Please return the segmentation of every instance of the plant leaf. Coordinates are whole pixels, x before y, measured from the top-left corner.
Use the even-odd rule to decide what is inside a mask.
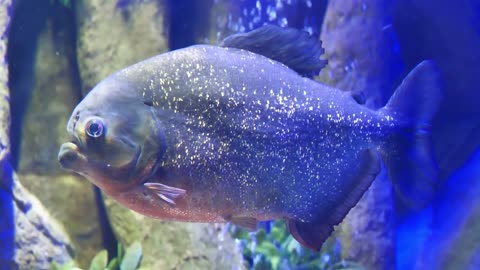
[[[60,268],[60,267],[54,260],[50,266],[50,270],[59,270]]]
[[[347,261],[342,261],[333,265],[329,268],[327,269],[336,270],[365,270],[365,268],[361,265],[360,264]]]
[[[278,250],[275,245],[270,242],[266,241],[263,242],[257,246],[256,251],[257,253],[261,253],[265,255],[268,259],[268,257],[279,256],[279,254]]]
[[[140,243],[139,242],[135,242],[126,249],[124,257],[120,265],[120,270],[136,270],[139,265],[142,255],[142,248]]]
[[[78,268],[75,265],[74,261],[70,261],[64,264],[58,264],[58,263],[54,261],[50,266],[50,269],[53,270],[82,270]]]
[[[119,242],[118,241],[117,248],[117,257],[119,262],[122,261],[124,255],[123,252],[124,252],[123,249],[122,244]]]
[[[106,268],[108,260],[108,254],[106,250],[101,250],[100,252],[96,254],[94,258],[92,260],[90,265],[89,270],[103,270]]]
[[[119,267],[119,262],[118,258],[113,258],[109,263],[107,267],[107,270],[117,270]]]

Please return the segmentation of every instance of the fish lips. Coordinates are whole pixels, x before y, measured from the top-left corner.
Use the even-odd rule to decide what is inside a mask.
[[[95,184],[100,184],[102,179],[108,179],[117,180],[115,183],[115,189],[108,185],[102,185],[102,189],[128,190],[132,186],[131,179],[135,179],[136,166],[138,165],[141,154],[141,148],[137,149],[135,154],[131,161],[121,166],[115,167],[100,162],[96,162],[88,159],[86,155],[82,154],[78,145],[72,142],[68,142],[61,145],[58,156],[58,161],[63,169],[77,173],[89,179]],[[125,177],[128,181],[123,182],[119,180],[125,180]],[[149,171],[152,168],[148,167]]]
[[[86,157],[79,151],[79,147],[75,144],[71,142],[68,142],[61,145],[58,156],[58,160],[60,164],[64,169],[77,172],[80,172],[87,162]]]

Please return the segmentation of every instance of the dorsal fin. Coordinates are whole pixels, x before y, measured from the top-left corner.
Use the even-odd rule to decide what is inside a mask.
[[[320,57],[325,50],[321,47],[321,41],[311,36],[306,32],[291,28],[283,28],[273,25],[266,25],[247,33],[235,34],[227,37],[221,42],[220,46],[241,49],[265,56],[271,59],[282,63],[294,70],[301,75],[308,76],[317,75],[323,67],[327,64],[327,60],[321,60]]]

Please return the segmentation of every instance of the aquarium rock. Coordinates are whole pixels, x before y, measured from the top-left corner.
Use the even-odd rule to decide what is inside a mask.
[[[162,1],[126,1],[122,4],[116,0],[97,1],[91,0],[76,1],[78,37],[77,52],[78,61],[82,83],[82,91],[85,95],[94,85],[113,71],[146,58],[168,50],[168,29],[165,25],[164,18],[167,9]]]
[[[71,261],[73,254],[73,246],[67,234],[58,221],[51,216],[48,211],[37,198],[25,189],[20,183],[16,175],[13,173],[13,191],[14,209],[15,231],[15,253],[14,260],[11,265],[20,269],[31,269],[46,270],[50,269],[51,263],[54,261],[61,264]],[[5,178],[8,174],[8,170],[3,172]]]
[[[368,107],[376,109],[384,105],[395,89],[394,84],[402,77],[403,67],[400,56],[399,45],[392,24],[393,2],[386,0],[338,0],[329,2],[322,29],[321,36],[325,50],[325,57],[328,61],[328,67],[320,77],[322,81],[326,81],[341,89],[350,91],[359,96],[361,103],[365,103]]]
[[[10,142],[8,133],[9,129],[8,124],[10,123],[10,119],[8,99],[9,95],[8,84],[8,69],[6,56],[7,44],[7,39],[10,21],[11,18],[14,0],[0,1],[0,97],[1,103],[0,110],[0,160],[5,160],[6,157],[9,151],[9,146]]]

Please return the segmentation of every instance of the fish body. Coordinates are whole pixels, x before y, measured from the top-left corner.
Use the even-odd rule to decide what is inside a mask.
[[[262,220],[288,216],[309,220],[312,213],[331,208],[338,194],[352,184],[340,181],[350,162],[355,160],[362,149],[377,148],[394,125],[394,119],[359,106],[350,96],[306,78],[302,78],[288,68],[261,56],[241,50],[208,46],[195,46],[151,59],[134,67],[126,72],[117,74],[114,80],[120,81],[145,75],[145,70],[154,70],[153,74],[140,80],[146,83],[137,89],[139,98],[144,96],[151,100],[153,113],[160,123],[168,146],[159,165],[164,176],[159,181],[167,185],[185,188],[190,196],[185,197],[185,208],[190,211],[179,211],[180,207],[167,207],[175,219],[214,222],[224,221],[224,216],[234,214],[255,217]],[[156,205],[151,215],[159,211]],[[197,211],[208,215],[196,215]],[[250,67],[251,63],[255,63],[255,68]],[[160,70],[156,67],[166,67]]]
[[[305,246],[318,250],[325,239],[361,197],[380,170],[380,157],[394,174],[403,178],[434,178],[430,156],[423,146],[428,139],[426,128],[435,108],[436,98],[430,99],[413,91],[411,86],[431,85],[432,79],[422,80],[420,76],[433,70],[430,63],[423,63],[413,72],[383,109],[375,111],[358,104],[350,94],[301,76],[292,68],[265,56],[241,49],[206,45],[197,45],[156,56],[121,70],[98,84],[74,110],[67,129],[73,141],[62,145],[59,156],[62,166],[83,175],[123,205],[147,216],[163,219],[194,222],[232,222],[252,229],[258,221],[285,218],[290,233]],[[410,163],[425,167],[427,172],[410,171]],[[417,106],[404,100],[406,94],[419,98]],[[412,154],[413,160],[405,163],[405,150]],[[417,135],[412,138],[401,134],[412,132]],[[426,104],[426,112],[416,108]],[[421,151],[412,151],[419,143]]]

